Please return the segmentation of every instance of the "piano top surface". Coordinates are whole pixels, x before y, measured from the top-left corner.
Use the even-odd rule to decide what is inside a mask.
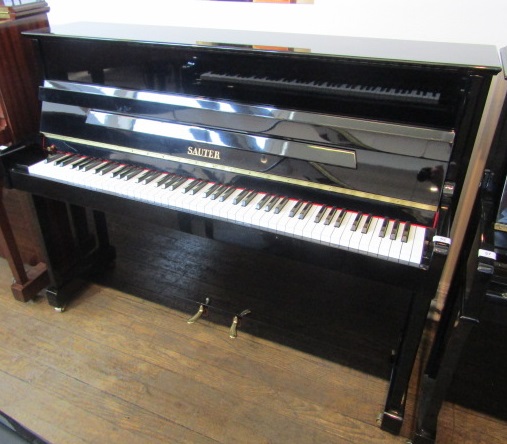
[[[217,29],[207,29],[187,27],[168,27],[141,25],[82,22],[55,26],[48,29],[27,32],[28,35],[40,37],[65,37],[106,40],[120,40],[181,46],[227,48],[231,50],[281,52],[292,51],[315,55],[359,59],[372,59],[380,61],[394,61],[421,64],[457,66],[491,70],[499,72],[501,68],[500,56],[495,46],[489,45],[417,41],[305,34]]]

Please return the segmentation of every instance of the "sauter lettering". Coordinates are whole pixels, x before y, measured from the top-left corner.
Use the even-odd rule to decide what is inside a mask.
[[[188,147],[187,153],[193,156],[209,158],[216,159],[220,160],[220,152],[216,150],[207,149],[194,147]]]

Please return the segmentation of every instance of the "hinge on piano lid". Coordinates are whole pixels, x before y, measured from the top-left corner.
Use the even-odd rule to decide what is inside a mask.
[[[433,239],[433,250],[436,254],[437,253],[444,255],[447,255],[451,244],[451,239],[447,237],[439,236],[434,236]]]

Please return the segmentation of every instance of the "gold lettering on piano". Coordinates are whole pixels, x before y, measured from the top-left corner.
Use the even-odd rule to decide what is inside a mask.
[[[201,148],[189,146],[187,150],[188,154],[193,156],[202,157],[220,160],[220,151],[216,150]]]

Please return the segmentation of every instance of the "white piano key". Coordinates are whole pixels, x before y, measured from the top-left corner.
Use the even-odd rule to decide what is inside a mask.
[[[378,251],[378,256],[381,257],[385,258],[389,258],[389,253],[390,247],[392,242],[390,238],[390,234],[392,230],[394,224],[394,220],[390,220],[387,226],[386,232],[384,237],[381,239]]]
[[[380,218],[373,216],[371,222],[366,233],[364,233],[360,240],[358,248],[359,251],[365,254],[369,254],[370,245],[376,233],[378,237],[377,225],[378,221],[379,223]]]
[[[320,243],[321,241],[321,236],[324,229],[326,227],[325,222],[326,219],[332,209],[332,207],[325,207],[325,210],[320,221],[314,224],[314,226],[311,234],[311,238],[315,239],[316,241]]]
[[[349,241],[352,234],[351,227],[357,212],[347,211],[347,212],[340,226],[340,227],[335,228],[331,236],[331,245],[339,246],[345,249],[348,249]]]
[[[306,239],[312,239],[312,233],[316,225],[314,220],[316,215],[322,206],[323,205],[319,205],[313,204],[311,208],[308,212],[303,220],[299,220],[299,223],[295,226],[293,234],[295,238]]]
[[[392,240],[391,243],[389,250],[389,260],[397,262],[399,262],[400,255],[403,242],[401,240],[405,223],[401,222],[400,222],[397,233],[395,239]]]
[[[422,261],[422,258],[424,250],[424,246],[426,234],[426,230],[423,226],[415,225],[412,227],[415,228],[414,240],[410,258],[409,264],[414,265],[420,265]]]
[[[325,245],[331,245],[332,238],[333,234],[336,229],[335,224],[342,211],[345,213],[344,209],[337,208],[335,213],[332,217],[330,222],[329,224],[325,226],[321,233],[321,243]]]
[[[377,221],[368,246],[367,254],[371,256],[378,256],[381,243],[383,239],[380,235],[380,231],[382,227],[384,221],[384,217],[377,217]]]
[[[368,218],[369,214],[363,214],[358,224],[356,229],[352,234],[350,238],[349,244],[348,246],[349,250],[359,250],[360,241],[365,236],[362,234],[362,230],[365,223]]]

